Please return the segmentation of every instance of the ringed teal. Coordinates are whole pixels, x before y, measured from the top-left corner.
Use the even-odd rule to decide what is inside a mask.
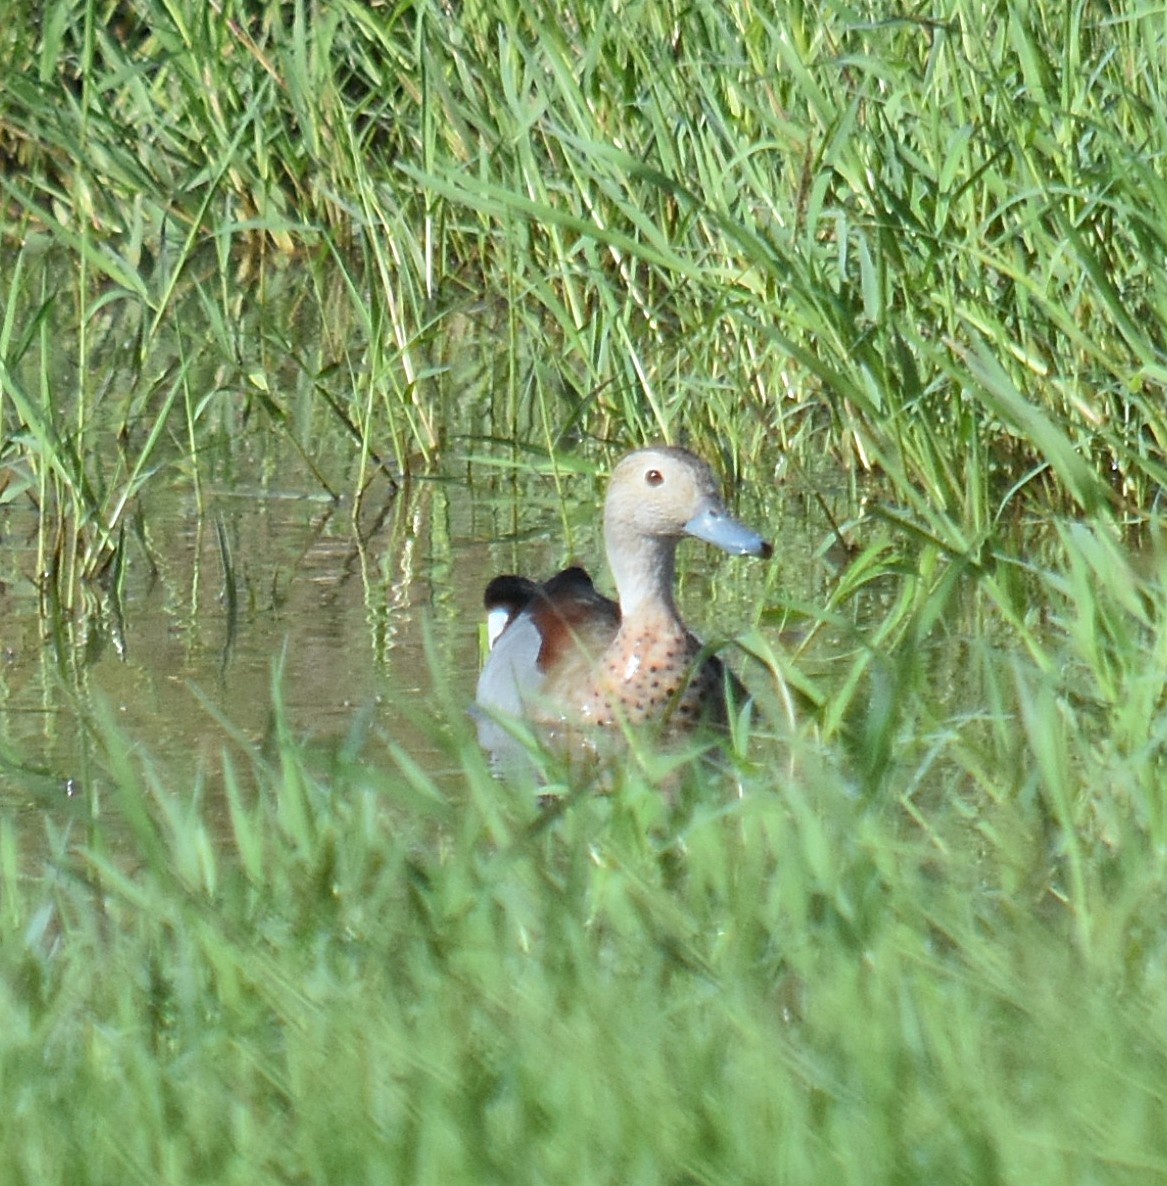
[[[618,602],[599,594],[584,568],[569,567],[542,584],[512,574],[494,578],[484,591],[491,649],[477,684],[476,705],[492,714],[522,715],[542,724],[596,724],[659,722],[684,730],[701,720],[725,722],[727,685],[735,699],[745,699],[741,686],[716,656],[702,657],[702,645],[680,619],[673,595],[676,546],[685,535],[711,543],[730,553],[770,557],[771,544],[727,513],[710,466],[689,451],[671,446],[640,449],[624,456],[612,473],[604,509],[604,540]]]

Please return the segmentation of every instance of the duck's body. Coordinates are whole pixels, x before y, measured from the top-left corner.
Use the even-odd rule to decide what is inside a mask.
[[[687,729],[702,719],[725,721],[727,694],[741,693],[741,687],[716,656],[703,656],[701,643],[682,623],[672,596],[676,545],[685,534],[706,540],[732,553],[770,556],[770,544],[727,514],[710,467],[690,452],[675,448],[650,448],[630,453],[614,469],[605,506],[605,544],[619,602],[601,596],[582,567],[567,568],[542,585],[518,576],[497,577],[488,584],[485,597],[493,647],[478,681],[477,704],[492,714],[522,715],[540,722],[608,726],[621,723],[661,722]]]

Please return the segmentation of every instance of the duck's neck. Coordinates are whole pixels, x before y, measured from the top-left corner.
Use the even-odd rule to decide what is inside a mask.
[[[624,534],[608,525],[605,530],[605,541],[610,567],[616,587],[622,618],[626,620],[648,614],[663,614],[676,619],[676,610],[673,595],[675,565],[676,539]]]

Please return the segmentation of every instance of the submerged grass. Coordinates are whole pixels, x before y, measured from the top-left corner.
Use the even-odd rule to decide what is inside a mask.
[[[428,707],[459,793],[388,741],[396,767],[369,770],[348,751],[321,770],[279,717],[267,750],[235,745],[212,776],[179,786],[99,714],[86,722],[95,768],[77,812],[0,818],[0,1154],[9,1181],[328,1182],[1144,1182],[1167,1173],[1167,950],[1164,906],[1167,587],[1157,515],[1163,487],[1167,28],[1158,9],[951,2],[891,19],[881,5],[310,4],[61,3],[43,11],[0,0],[0,42],[8,68],[0,103],[0,506],[29,499],[37,509],[47,635],[149,548],[133,520],[158,483],[254,480],[236,440],[259,431],[289,436],[330,496],[357,495],[377,468],[401,477],[462,453],[570,474],[599,451],[660,437],[693,442],[727,475],[806,488],[826,456],[864,490],[866,515],[840,523],[830,546],[846,560],[824,605],[803,606],[772,585],[746,646],[775,711],[718,777],[691,775],[671,800],[659,794],[659,757],[635,753],[599,798],[556,769],[568,796],[550,811],[492,779],[451,692]],[[781,719],[790,687],[803,707],[797,728]],[[333,466],[336,438],[351,440],[352,465]],[[804,640],[780,651],[774,633],[789,624]]]

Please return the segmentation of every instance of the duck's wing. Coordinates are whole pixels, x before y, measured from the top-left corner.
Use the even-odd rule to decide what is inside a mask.
[[[528,609],[538,625],[542,641],[537,665],[555,684],[568,686],[577,669],[582,680],[598,657],[611,643],[619,629],[620,613],[618,603],[600,594],[586,571],[575,565],[562,571],[543,585]]]
[[[598,593],[586,571],[578,566],[561,571],[541,586],[519,576],[496,577],[487,588],[486,601],[488,613],[497,613],[498,631],[492,635],[492,649],[478,681],[476,701],[482,709],[520,716],[530,705],[536,716],[559,715],[560,700],[566,708],[574,684],[584,685],[596,657],[609,645],[619,627],[619,605]]]

